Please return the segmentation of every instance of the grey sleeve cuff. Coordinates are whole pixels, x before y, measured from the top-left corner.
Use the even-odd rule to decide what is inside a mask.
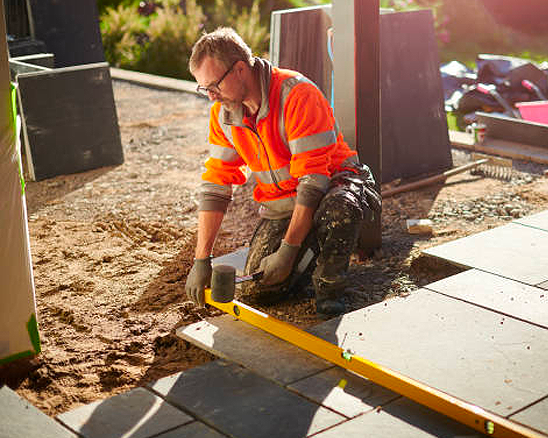
[[[301,183],[297,187],[297,192],[296,203],[311,208],[316,209],[324,195],[324,192],[316,187]]]
[[[232,185],[221,185],[205,181],[201,185],[198,194],[198,211],[219,211],[226,212],[229,204],[232,200]]]
[[[228,206],[232,199],[220,196],[207,193],[200,193],[198,196],[198,211],[221,211],[226,213]]]

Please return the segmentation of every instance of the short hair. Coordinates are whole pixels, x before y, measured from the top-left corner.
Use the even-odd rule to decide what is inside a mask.
[[[206,33],[194,44],[189,62],[189,68],[191,73],[200,67],[205,57],[210,57],[218,60],[222,62],[228,67],[238,61],[242,60],[252,67],[254,63],[254,59],[250,48],[236,32],[234,29],[227,27],[220,27],[210,33]]]

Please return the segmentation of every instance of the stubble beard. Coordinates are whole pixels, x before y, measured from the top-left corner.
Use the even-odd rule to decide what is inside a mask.
[[[229,111],[234,111],[240,109],[242,106],[246,96],[247,96],[247,88],[244,83],[242,83],[239,90],[237,98],[231,99],[221,99],[220,101],[223,106]]]

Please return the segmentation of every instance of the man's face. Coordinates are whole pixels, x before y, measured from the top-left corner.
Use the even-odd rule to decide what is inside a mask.
[[[240,62],[237,62],[228,67],[224,65],[221,61],[208,57],[206,57],[198,68],[194,71],[194,75],[198,84],[198,91],[208,96],[210,100],[219,101],[230,110],[240,106],[245,98],[245,86],[239,73]]]

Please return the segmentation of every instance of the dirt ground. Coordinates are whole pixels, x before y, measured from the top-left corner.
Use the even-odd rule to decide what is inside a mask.
[[[0,367],[0,379],[47,414],[53,416],[99,399],[103,399],[173,373],[193,367],[213,359],[211,355],[175,337],[175,329],[221,312],[214,309],[198,309],[184,297],[184,283],[192,262],[196,228],[196,191],[203,162],[208,154],[206,138],[209,105],[207,101],[188,94],[150,89],[115,81],[114,88],[125,158],[125,164],[27,184],[27,200],[39,325],[43,351],[37,358]],[[349,311],[399,295],[405,295],[437,279],[456,273],[459,269],[419,256],[422,249],[487,229],[548,208],[548,180],[543,174],[545,166],[516,162],[509,181],[465,173],[450,178],[445,185],[438,185],[384,199],[382,222],[383,246],[372,257],[362,260],[354,258],[350,270],[351,287],[346,297]],[[216,245],[215,255],[221,255],[247,245],[257,220],[257,208],[250,199],[250,187],[245,186],[237,190]],[[264,310],[279,318],[303,327],[318,323],[310,293]],[[433,234],[412,236],[405,230],[405,219],[430,218],[433,222]],[[470,159],[465,151],[453,150],[454,165],[463,164]]]

